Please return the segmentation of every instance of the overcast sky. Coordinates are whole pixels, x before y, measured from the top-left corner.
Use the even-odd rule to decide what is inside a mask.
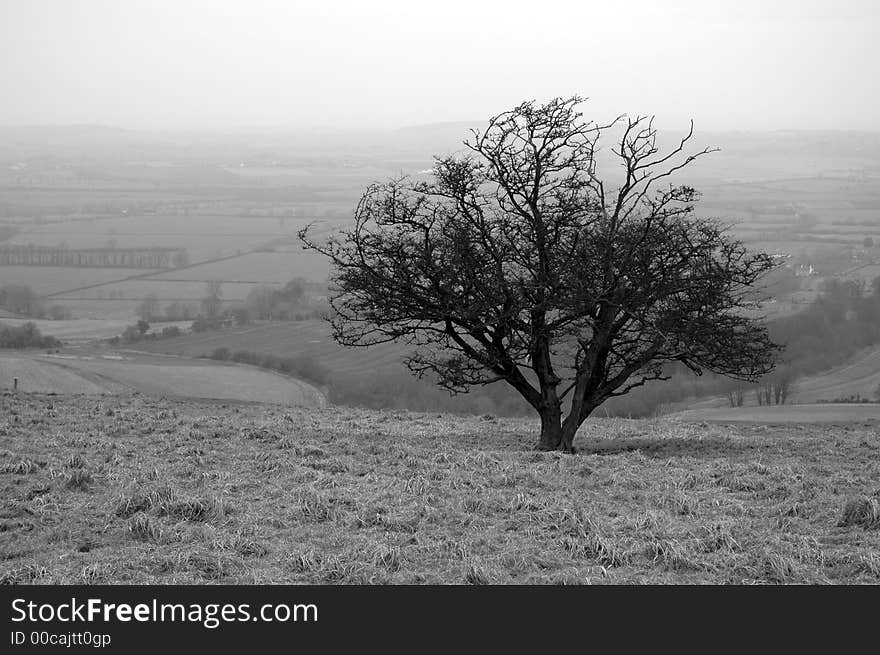
[[[692,116],[700,129],[880,129],[880,2],[873,0],[659,0],[598,1],[360,0],[0,0],[0,124],[93,123],[135,128],[279,126],[387,127],[486,118],[523,100],[575,94],[590,96],[595,119],[626,113],[656,113],[660,122],[674,126]]]

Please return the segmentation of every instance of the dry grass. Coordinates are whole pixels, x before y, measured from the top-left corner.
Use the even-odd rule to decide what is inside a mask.
[[[837,426],[715,426],[669,421],[595,420],[583,428],[576,457],[533,451],[535,425],[528,421],[344,409],[293,409],[279,406],[155,400],[140,396],[92,398],[19,394],[0,397],[0,583],[451,583],[456,584],[749,583],[880,583],[880,440],[872,423]]]

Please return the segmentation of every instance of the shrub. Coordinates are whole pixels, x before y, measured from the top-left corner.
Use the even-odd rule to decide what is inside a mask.
[[[57,348],[63,344],[53,336],[43,336],[35,324],[30,321],[20,326],[13,327],[0,324],[0,348],[13,348],[17,349],[30,348]]]
[[[49,317],[53,320],[68,320],[72,318],[72,313],[70,309],[61,305],[53,305],[49,307],[48,313]]]
[[[214,349],[210,355],[210,359],[225,361],[230,359],[231,354],[228,348],[224,347],[220,347],[215,349]]]

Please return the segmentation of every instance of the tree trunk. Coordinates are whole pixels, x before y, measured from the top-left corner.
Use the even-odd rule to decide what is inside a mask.
[[[559,450],[573,455],[576,452],[573,443],[574,437],[577,431],[577,427],[572,428],[567,424],[565,424],[562,431],[562,437],[559,446]]]
[[[537,449],[544,451],[558,450],[563,452],[572,454],[576,452],[573,443],[574,438],[580,424],[575,420],[561,421],[561,411],[558,407],[541,411],[541,437]]]
[[[538,449],[544,451],[549,451],[559,449],[563,440],[563,432],[561,422],[561,410],[558,408],[545,408],[540,411],[541,421],[541,434]]]

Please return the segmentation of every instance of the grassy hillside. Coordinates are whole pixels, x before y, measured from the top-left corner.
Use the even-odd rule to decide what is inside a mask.
[[[695,421],[736,422],[779,423],[797,423],[838,424],[856,421],[880,421],[880,404],[822,403],[820,404],[792,404],[768,406],[718,407],[686,410],[677,414],[676,418]]]
[[[797,381],[795,388],[795,397],[800,402],[814,402],[818,400],[831,400],[858,395],[864,398],[874,399],[874,393],[880,383],[880,348],[871,348],[859,353],[851,362],[826,372]]]
[[[0,389],[12,389],[14,377],[19,378],[19,389],[26,392],[94,394],[112,394],[134,391],[153,395],[268,402],[308,406],[325,404],[324,398],[314,387],[296,379],[247,366],[201,361],[187,361],[172,358],[90,354],[44,355],[21,351],[0,352]]]
[[[325,321],[315,320],[280,323],[266,323],[218,331],[192,334],[177,338],[139,344],[137,349],[194,357],[206,355],[218,348],[226,348],[232,352],[239,350],[289,357],[308,353],[315,356],[320,363],[333,373],[349,375],[370,375],[378,371],[391,368],[400,369],[405,347],[394,344],[379,345],[368,348],[343,348],[332,339],[329,326]]]
[[[791,402],[800,405],[823,403],[812,410],[817,416],[811,415],[799,420],[826,420],[817,417],[821,415],[834,416],[836,412],[860,411],[846,405],[833,411],[823,405],[839,399],[846,399],[856,395],[875,401],[875,392],[880,384],[880,348],[871,347],[861,351],[848,362],[829,370],[799,378],[795,381],[791,393]],[[688,409],[701,412],[705,410],[705,418],[732,416],[736,413],[729,405],[727,396],[711,396],[688,402]],[[740,408],[743,412],[752,411],[765,411],[774,412],[772,408],[761,409],[755,406],[756,401],[753,391],[747,391],[745,400],[751,407]],[[880,413],[880,405],[862,409],[868,416]],[[777,410],[790,412],[807,411],[802,407],[792,406],[790,410]],[[841,420],[835,418],[827,420]]]
[[[578,456],[533,452],[537,428],[533,421],[467,419],[438,415],[155,400],[139,396],[98,398],[8,394],[0,397],[0,582],[29,583],[816,583],[880,583],[880,441],[873,425],[824,426],[711,426],[670,421],[590,421],[578,437]]]
[[[89,342],[99,339],[107,339],[120,334],[128,325],[132,324],[134,319],[94,319],[82,318],[63,320],[17,318],[13,319],[4,319],[4,324],[12,326],[20,326],[29,322],[34,323],[43,334],[54,336],[66,343]],[[191,322],[157,324],[154,329],[176,324],[181,328],[191,326]]]

